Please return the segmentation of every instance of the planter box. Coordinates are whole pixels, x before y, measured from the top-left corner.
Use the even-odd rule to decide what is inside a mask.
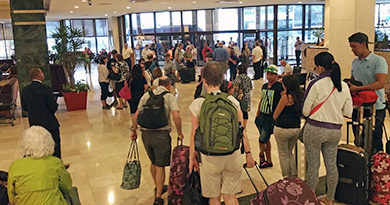
[[[83,110],[87,109],[86,108],[87,102],[87,96],[88,92],[86,91],[82,91],[78,93],[76,92],[66,92],[64,93],[64,97],[66,105],[68,111]]]

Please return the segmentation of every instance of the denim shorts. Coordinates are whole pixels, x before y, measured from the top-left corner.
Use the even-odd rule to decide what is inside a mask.
[[[256,125],[260,134],[259,138],[259,142],[263,144],[267,144],[267,143],[270,138],[271,134],[273,134],[273,130],[274,126],[272,123],[272,115],[270,114],[261,114],[260,112],[259,116],[256,117],[255,122]]]

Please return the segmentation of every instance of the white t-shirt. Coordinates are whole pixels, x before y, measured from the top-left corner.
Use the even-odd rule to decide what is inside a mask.
[[[193,51],[191,51],[194,59],[196,59],[197,53],[197,49],[195,48],[193,49],[191,50]]]
[[[153,82],[153,86],[154,86],[158,87],[159,85],[159,78],[155,79]]]
[[[147,82],[148,87],[152,86],[151,85],[151,78],[152,78],[149,71],[144,71],[144,76]]]
[[[127,49],[123,48],[122,53],[124,59],[130,58],[132,53],[133,53],[133,51],[129,46]]]
[[[286,65],[285,67],[284,65],[284,69],[282,74],[284,74],[288,73],[292,74],[293,72],[291,65],[287,64]]]
[[[262,58],[263,54],[262,49],[258,46],[257,46],[253,49],[252,54],[253,55],[254,55],[253,63],[254,61],[254,63],[259,62]]]

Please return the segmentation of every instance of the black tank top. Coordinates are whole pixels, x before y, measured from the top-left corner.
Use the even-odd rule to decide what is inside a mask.
[[[281,113],[276,122],[276,126],[278,127],[285,128],[300,128],[300,122],[301,124],[300,115],[295,108],[295,104],[294,104],[290,106],[286,106]]]

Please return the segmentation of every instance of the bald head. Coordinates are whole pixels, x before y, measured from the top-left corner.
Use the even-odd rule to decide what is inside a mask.
[[[167,76],[163,76],[159,78],[159,86],[163,86],[167,88],[171,85],[171,81],[170,78],[167,77]]]
[[[286,64],[287,64],[285,60],[281,60],[280,63],[282,66],[286,66]]]
[[[44,79],[44,75],[41,69],[39,68],[32,68],[29,72],[29,76],[30,76],[32,80],[38,80],[43,81]]]

